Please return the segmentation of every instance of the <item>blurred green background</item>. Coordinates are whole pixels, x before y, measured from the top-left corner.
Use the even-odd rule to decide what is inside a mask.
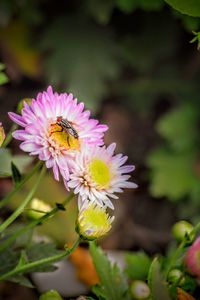
[[[169,238],[169,229],[175,220],[183,218],[196,222],[199,217],[200,203],[200,144],[199,140],[200,118],[200,57],[196,43],[190,43],[194,36],[193,31],[199,31],[200,18],[182,14],[172,8],[162,0],[76,0],[72,1],[24,0],[0,0],[0,60],[4,65],[9,82],[0,87],[0,97],[1,103],[0,118],[7,132],[11,125],[6,111],[15,111],[18,102],[24,98],[35,97],[37,93],[52,84],[55,90],[71,92],[91,110],[93,115],[109,125],[110,129],[105,138],[106,143],[118,142],[117,150],[129,154],[129,162],[136,165],[136,170],[133,175],[133,180],[140,186],[136,192],[129,191],[113,204],[116,206],[116,224],[113,230],[113,235],[104,242],[112,248],[133,248],[142,247],[152,252],[165,248]],[[58,195],[65,194],[63,190],[58,192],[56,187],[50,192],[54,200]],[[19,153],[18,142],[11,142],[12,153]],[[57,242],[65,242],[62,235],[55,233]],[[49,196],[43,190],[41,197],[47,201]]]

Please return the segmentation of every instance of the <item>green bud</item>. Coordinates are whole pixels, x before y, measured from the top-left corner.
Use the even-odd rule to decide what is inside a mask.
[[[178,269],[174,269],[170,271],[168,275],[168,279],[169,283],[173,284],[177,284],[178,286],[182,286],[184,284],[185,280],[185,278],[183,272]]]
[[[31,202],[29,208],[28,213],[27,211],[27,216],[32,219],[38,219],[43,216],[47,213],[51,211],[52,209],[52,207],[47,203],[42,200],[41,200],[37,198],[33,198]]]
[[[148,285],[143,281],[139,280],[134,280],[136,281],[133,281],[130,288],[131,294],[133,298],[133,299],[138,300],[144,300],[149,298],[150,294],[150,289]]]
[[[191,236],[190,234],[194,228],[192,224],[184,220],[183,220],[174,224],[173,228],[172,226],[172,231],[173,235],[176,239],[179,242],[183,241],[186,237],[187,238],[191,241],[193,240],[194,236],[194,235]]]
[[[62,300],[62,298],[58,293],[56,290],[51,290],[45,293],[40,296],[39,300]]]

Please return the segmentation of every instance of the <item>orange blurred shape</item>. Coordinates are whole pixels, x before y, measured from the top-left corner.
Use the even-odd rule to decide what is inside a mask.
[[[79,279],[87,285],[89,285],[89,286],[97,284],[99,281],[98,275],[97,274],[93,263],[92,258],[88,250],[84,248],[80,247],[79,247],[71,254],[70,258],[76,268],[77,276]]]
[[[182,289],[178,287],[177,290],[177,294],[178,300],[196,300],[195,298],[186,292]]]

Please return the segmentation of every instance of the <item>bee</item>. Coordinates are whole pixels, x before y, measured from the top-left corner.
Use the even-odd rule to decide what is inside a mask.
[[[68,134],[72,136],[76,139],[78,139],[78,137],[79,137],[77,132],[72,125],[67,119],[63,119],[60,115],[58,118],[57,116],[57,123],[60,127],[61,125],[62,130],[65,130]]]

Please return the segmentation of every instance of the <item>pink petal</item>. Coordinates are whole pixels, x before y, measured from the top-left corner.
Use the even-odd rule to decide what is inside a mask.
[[[23,117],[19,115],[12,112],[8,112],[8,114],[11,120],[18,124],[19,125],[23,127],[27,126],[26,125],[26,124]]]

